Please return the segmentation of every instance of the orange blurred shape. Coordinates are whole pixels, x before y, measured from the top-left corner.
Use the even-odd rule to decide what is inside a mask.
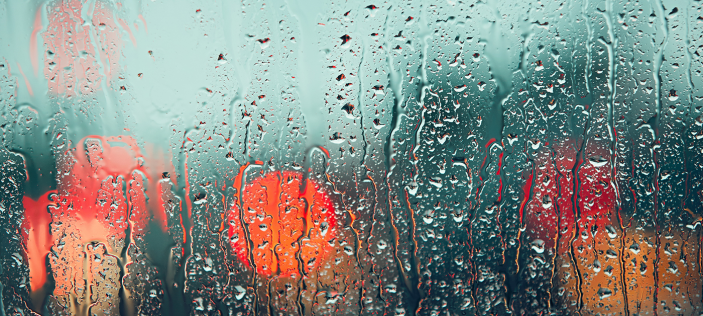
[[[277,171],[268,173],[246,184],[238,197],[241,202],[241,210],[236,203],[230,206],[226,216],[229,226],[228,234],[231,247],[239,259],[247,264],[253,263],[258,274],[269,276],[276,274],[285,275],[295,274],[299,269],[298,257],[302,262],[304,271],[308,272],[318,266],[334,250],[329,241],[335,237],[336,223],[333,204],[326,192],[312,180],[303,178],[302,173],[294,171]],[[241,186],[242,171],[234,183]],[[299,189],[304,183],[304,190]],[[247,239],[248,234],[251,245]]]

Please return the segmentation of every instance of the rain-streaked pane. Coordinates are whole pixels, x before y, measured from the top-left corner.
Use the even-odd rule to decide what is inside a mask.
[[[304,0],[220,1],[0,0],[0,315],[703,315],[703,3],[699,0],[432,1],[392,0],[381,2]]]

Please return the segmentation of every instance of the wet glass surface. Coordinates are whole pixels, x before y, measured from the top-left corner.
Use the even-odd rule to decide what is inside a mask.
[[[394,0],[382,2],[303,0],[217,1],[0,0],[0,309],[7,315],[422,315],[703,315],[703,74],[703,3],[699,0],[434,1]]]

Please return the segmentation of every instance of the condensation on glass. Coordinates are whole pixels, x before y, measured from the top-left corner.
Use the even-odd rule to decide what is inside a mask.
[[[703,315],[703,112],[703,3],[699,0],[432,1],[394,0],[380,2],[307,0],[217,1],[0,0],[0,307],[6,315],[502,315]]]

